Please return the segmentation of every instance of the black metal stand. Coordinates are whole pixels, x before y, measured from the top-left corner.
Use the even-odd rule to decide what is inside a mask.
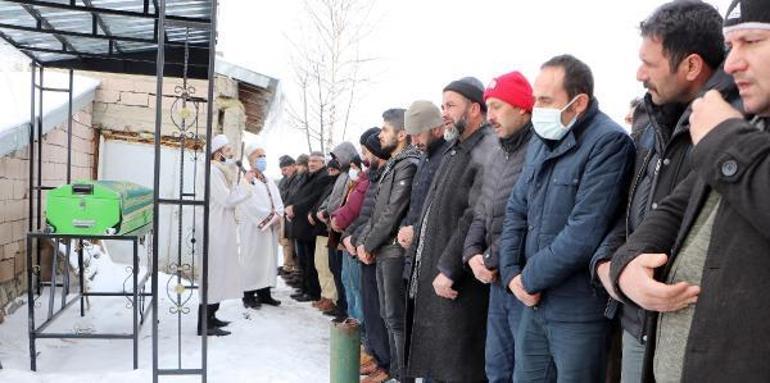
[[[146,238],[152,238],[153,232],[147,227],[126,235],[111,236],[107,235],[91,236],[35,232],[28,233],[26,250],[27,262],[27,284],[32,287],[33,275],[39,273],[39,267],[32,262],[32,241],[37,241],[38,247],[41,240],[52,240],[56,247],[53,252],[51,281],[48,285],[50,289],[48,312],[46,319],[38,328],[35,323],[35,306],[34,289],[28,288],[28,305],[30,365],[33,372],[37,369],[36,339],[121,339],[133,341],[133,368],[138,369],[138,345],[140,328],[153,305],[157,287],[151,284],[151,292],[146,292],[145,287],[152,274],[153,265],[149,265],[143,276],[139,278],[139,243]],[[133,245],[132,292],[111,292],[85,291],[84,276],[83,240],[109,240],[130,241]],[[48,333],[44,331],[76,302],[80,301],[80,317],[85,315],[85,297],[126,297],[130,302],[133,313],[133,325],[131,333],[104,333],[100,334],[76,332],[72,333]],[[64,241],[68,244],[77,241],[79,288],[78,296],[68,301],[69,285],[69,259],[66,259],[62,284],[57,283],[57,258],[59,241]],[[58,310],[54,310],[55,303],[56,287],[61,287],[61,304]],[[148,296],[151,300],[148,305],[146,300]],[[36,280],[40,280],[39,274]]]

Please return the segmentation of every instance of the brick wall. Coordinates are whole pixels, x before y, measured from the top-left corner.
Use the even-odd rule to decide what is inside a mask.
[[[2,307],[26,290],[26,234],[28,226],[29,170],[29,158],[28,147],[0,158],[0,322],[3,315]],[[92,179],[97,161],[96,155],[97,135],[92,126],[92,109],[90,105],[74,115],[72,148],[72,179]],[[42,178],[44,186],[58,186],[66,183],[67,143],[67,128],[66,123],[50,131],[43,137]]]

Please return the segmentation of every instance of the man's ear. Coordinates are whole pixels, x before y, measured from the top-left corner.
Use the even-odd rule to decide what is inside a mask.
[[[700,75],[703,70],[705,64],[703,58],[696,54],[692,54],[687,56],[680,65],[683,65],[686,75],[686,80],[693,81],[697,79]]]
[[[577,114],[581,114],[586,111],[590,102],[590,98],[587,94],[583,93],[582,93],[577,96],[577,98],[573,104],[573,107]]]

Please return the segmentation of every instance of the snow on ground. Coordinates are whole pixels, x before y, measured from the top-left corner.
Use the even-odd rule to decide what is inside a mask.
[[[224,302],[218,314],[219,319],[234,321],[226,329],[234,333],[226,337],[209,337],[208,368],[209,382],[327,382],[329,378],[329,318],[322,315],[308,303],[296,303],[288,297],[293,291],[279,280],[279,285],[273,295],[283,303],[278,307],[265,306],[258,310],[245,309],[239,300]],[[43,339],[37,341],[38,372],[29,372],[29,342],[27,334],[27,305],[20,307],[0,325],[0,361],[4,369],[0,371],[0,383],[14,383],[151,382],[152,373],[152,330],[149,319],[141,330],[139,349],[139,370],[132,370],[132,342],[128,340],[101,340]],[[132,315],[125,298],[91,297],[89,309],[84,318],[80,318],[77,303],[45,331],[49,332],[64,332],[83,331],[127,333],[131,331]],[[170,299],[161,291],[159,305],[160,332],[159,354],[160,368],[175,368],[178,364],[176,315],[169,314]],[[182,320],[182,368],[199,368],[201,338],[196,336],[197,294],[193,294],[188,306],[192,309]],[[125,265],[115,264],[104,254],[93,260],[90,269],[96,271],[91,289],[122,291],[123,280],[129,275]],[[48,302],[47,291],[39,300],[36,309],[37,324],[41,323],[47,314]],[[188,377],[162,377],[160,382],[197,382],[201,379]],[[169,275],[161,275],[158,283],[165,287]],[[61,300],[57,297],[56,308]]]

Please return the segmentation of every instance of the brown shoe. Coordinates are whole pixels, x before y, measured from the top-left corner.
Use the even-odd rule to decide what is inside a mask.
[[[377,370],[365,378],[360,382],[365,383],[382,383],[390,379],[390,377],[387,371],[383,369],[378,367]]]
[[[374,357],[362,349],[360,355],[360,365],[362,366],[371,362],[375,362]]]
[[[335,309],[336,307],[332,301],[328,299],[322,299],[322,302],[316,307],[319,311],[324,312],[331,311]]]
[[[376,371],[377,371],[379,367],[376,362],[373,360],[368,362],[360,365],[360,375],[370,375]]]

